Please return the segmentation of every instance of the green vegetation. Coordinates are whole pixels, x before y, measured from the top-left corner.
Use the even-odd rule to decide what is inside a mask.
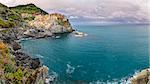
[[[29,4],[25,5],[21,5],[14,7],[10,7],[10,9],[23,16],[21,17],[26,21],[30,21],[34,19],[36,14],[37,16],[38,14],[43,15],[48,14],[48,13],[34,5],[35,4]]]
[[[16,26],[16,23],[12,21],[5,21],[0,18],[0,27],[4,28],[8,28]]]
[[[10,28],[20,25],[20,23],[27,21],[30,21],[34,19],[35,17],[35,15],[41,14],[43,15],[48,14],[48,13],[41,9],[37,7],[33,4],[21,5],[14,7],[8,7],[0,3],[0,28]]]
[[[34,5],[35,4],[29,4],[25,5],[21,5],[14,7],[9,8],[17,12],[18,13],[25,13],[32,14],[36,13],[41,14],[48,14],[48,13]]]
[[[11,64],[5,64],[4,69],[5,67],[5,72],[9,73],[13,73],[15,70],[15,68],[13,66],[15,65]]]
[[[22,84],[23,76],[24,78],[24,73],[21,68],[19,68],[15,71],[17,72],[12,73],[8,73],[6,74],[6,78],[13,81],[13,83],[18,84]]]
[[[19,24],[22,20],[21,15],[12,10],[11,10],[6,6],[0,3],[0,27],[5,28],[15,27],[15,26],[19,25]]]

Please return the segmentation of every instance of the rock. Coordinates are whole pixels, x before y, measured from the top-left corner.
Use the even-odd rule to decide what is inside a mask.
[[[43,38],[52,36],[52,34],[49,30],[41,29],[29,29],[24,32],[24,37],[27,38],[31,37],[34,38],[38,38],[36,39],[40,38]]]
[[[12,43],[10,42],[13,41],[15,39],[13,35],[10,33],[5,33],[7,34],[1,33],[2,34],[1,38],[4,42],[8,43]]]
[[[26,68],[35,69],[40,67],[40,62],[39,58],[32,58],[26,54],[21,52],[14,52],[15,59],[16,63],[17,66],[21,66]]]
[[[150,84],[150,69],[147,69],[143,70],[131,78],[131,84]]]
[[[26,36],[31,37],[35,37],[38,32],[39,31],[37,31],[34,29],[29,29],[25,31],[24,34]]]
[[[31,66],[33,70],[34,69],[35,69],[39,67],[40,63],[40,62],[39,58],[35,58],[33,59],[32,60]]]
[[[48,68],[45,66],[43,66],[39,68],[35,70],[36,71],[32,74],[33,75],[31,76],[36,78],[32,80],[36,81],[33,83],[35,84],[45,84],[45,82],[48,76]],[[32,84],[31,82],[30,84]]]
[[[52,26],[50,30],[52,33],[63,33],[67,31],[62,27],[64,26],[58,25],[54,25],[56,26]]]
[[[21,44],[20,46],[17,42],[13,42],[11,43],[13,50],[17,51],[16,50],[22,49],[21,48]]]

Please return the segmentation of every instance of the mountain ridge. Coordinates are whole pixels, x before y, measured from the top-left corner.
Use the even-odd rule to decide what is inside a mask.
[[[23,12],[31,14],[32,13],[39,13],[44,15],[49,13],[47,13],[47,12],[42,9],[38,7],[34,4],[30,3],[31,4],[21,5],[16,6],[12,7],[8,7],[11,9],[19,13],[25,13]]]

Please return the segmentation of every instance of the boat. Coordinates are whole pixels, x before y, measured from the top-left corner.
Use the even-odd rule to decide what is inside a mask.
[[[76,31],[74,33],[76,37],[80,37],[87,36],[87,34],[82,32]]]
[[[53,38],[58,39],[62,36],[53,36]]]

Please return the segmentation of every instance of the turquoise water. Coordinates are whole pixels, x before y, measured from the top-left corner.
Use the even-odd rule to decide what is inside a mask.
[[[33,40],[23,41],[22,42],[23,48],[26,52],[31,54],[35,57],[39,57],[43,63],[43,64],[48,66],[50,68],[50,72],[53,71],[57,73],[58,77],[58,81],[64,82],[64,81],[68,84],[69,84],[70,80],[72,83],[78,84],[83,83],[88,83],[94,81],[104,81],[102,82],[111,81],[115,81],[123,79],[128,77],[134,74],[135,72],[149,67],[149,56],[148,52],[149,48],[148,44],[149,44],[148,40],[149,36],[148,31],[148,25],[112,25],[105,26],[87,25],[74,25],[75,28],[80,31],[84,32],[88,34],[88,36],[80,38],[81,37],[76,37],[72,34],[60,36],[62,37],[59,39],[50,38]]]

